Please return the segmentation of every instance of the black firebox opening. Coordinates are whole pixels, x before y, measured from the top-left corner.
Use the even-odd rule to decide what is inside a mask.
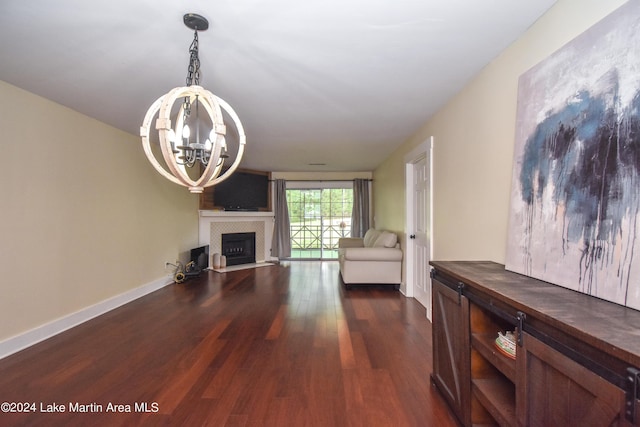
[[[227,266],[251,263],[256,263],[255,250],[256,245],[255,236],[255,232],[247,232],[245,233],[232,233],[222,234],[222,255],[226,256]]]

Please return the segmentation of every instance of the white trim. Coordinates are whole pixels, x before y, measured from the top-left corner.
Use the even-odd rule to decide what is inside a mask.
[[[56,335],[69,329],[103,314],[166,286],[173,283],[173,279],[166,276],[126,292],[107,299],[55,320],[37,327],[21,334],[12,337],[0,342],[0,359],[4,358],[10,355]]]

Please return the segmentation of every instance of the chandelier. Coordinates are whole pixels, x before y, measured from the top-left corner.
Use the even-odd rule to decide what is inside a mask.
[[[140,130],[144,151],[149,161],[160,174],[172,182],[187,187],[191,193],[202,193],[204,188],[212,186],[228,178],[238,167],[243,155],[246,139],[242,125],[235,111],[224,101],[199,85],[200,73],[200,62],[198,52],[198,31],[208,30],[208,21],[202,16],[192,13],[184,15],[183,21],[186,26],[194,30],[194,38],[189,50],[190,56],[186,82],[186,86],[174,88],[157,99],[151,106],[145,116]],[[229,118],[237,134],[237,148],[233,162],[229,167],[230,150],[227,146],[226,135]],[[155,154],[152,145],[152,134],[159,147],[162,156]],[[154,118],[156,135],[151,129]]]

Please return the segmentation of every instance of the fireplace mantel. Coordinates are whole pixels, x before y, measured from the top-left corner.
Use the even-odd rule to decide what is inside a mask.
[[[200,217],[223,217],[227,218],[250,217],[274,217],[274,213],[270,211],[220,211],[204,210],[200,210],[199,213]]]
[[[221,234],[223,230],[237,232],[256,231],[256,262],[267,261],[274,259],[271,255],[271,246],[274,223],[274,212],[266,212],[220,211],[209,211],[201,210],[199,213],[199,245],[209,245],[211,255],[220,251],[221,243]]]

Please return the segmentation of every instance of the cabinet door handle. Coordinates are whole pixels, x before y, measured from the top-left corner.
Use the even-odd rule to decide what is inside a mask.
[[[412,234],[408,237],[411,239],[415,239],[416,237],[416,235],[414,234]]]
[[[636,412],[636,402],[640,397],[640,370],[632,367],[628,367],[627,370],[628,377],[627,375],[628,385],[626,395],[626,407],[625,411],[626,419],[632,423],[636,422],[638,414]]]
[[[518,311],[516,315],[516,318],[518,322],[517,344],[521,347],[523,346],[523,333],[524,323],[526,319],[526,314],[522,312]]]
[[[458,305],[461,305],[461,300],[463,293],[465,284],[462,282],[458,282],[457,286],[458,300]]]

